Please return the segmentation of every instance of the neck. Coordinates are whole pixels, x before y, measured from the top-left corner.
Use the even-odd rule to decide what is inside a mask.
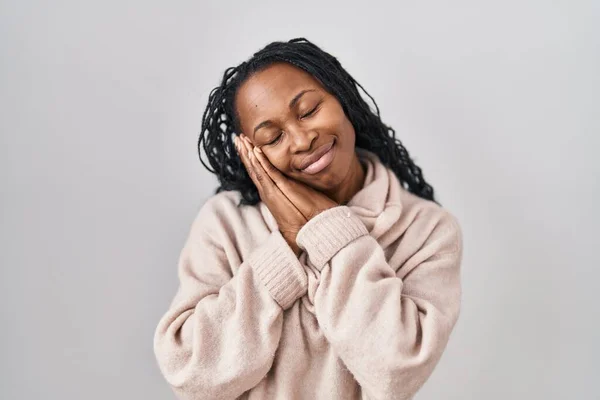
[[[366,173],[365,168],[360,161],[356,153],[354,153],[353,161],[352,161],[349,172],[344,180],[335,191],[327,194],[330,198],[338,203],[338,204],[343,205],[347,204],[356,193],[361,190],[364,185],[364,182]]]

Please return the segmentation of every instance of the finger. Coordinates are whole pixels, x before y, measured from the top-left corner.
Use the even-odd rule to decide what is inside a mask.
[[[273,187],[275,184],[271,179],[268,174],[262,167],[260,163],[257,159],[253,151],[251,150],[248,155],[253,168],[255,172],[256,179],[260,184],[264,192],[267,193],[271,192]]]
[[[248,174],[255,184],[257,184],[254,177],[255,173],[251,162],[248,156],[248,150],[243,140],[237,137],[237,146],[238,154]]]
[[[234,139],[236,150],[240,159],[247,169],[248,165],[246,157],[247,153],[244,149],[243,143],[239,137],[235,137]]]
[[[237,138],[238,140],[238,144],[239,150],[244,156],[248,156],[248,152],[251,148],[248,145],[248,144],[247,140],[244,139],[242,135],[239,135],[241,136]]]
[[[242,153],[249,149],[247,157],[255,174],[254,178],[256,186],[259,190],[262,200],[268,204],[274,202],[281,205],[285,204],[289,207],[293,208],[300,216],[304,217],[300,211],[283,191],[282,188],[289,185],[289,179],[285,176],[270,163],[262,151],[258,146],[253,146],[247,136],[241,134],[240,138],[243,148]],[[274,177],[278,179],[282,187],[281,187],[271,178]],[[269,174],[265,167],[271,171]]]
[[[236,153],[237,153],[241,160],[240,148],[239,139],[236,135],[233,140],[234,141],[234,145]]]
[[[250,143],[247,138],[242,135],[241,139],[240,137],[241,149],[242,153],[248,163],[248,165],[251,169],[255,169],[251,161],[252,147]]]
[[[274,183],[283,190],[289,184],[289,180],[270,162],[266,156],[259,147],[254,147],[254,154],[256,157],[262,168],[269,176]]]
[[[255,146],[253,152],[253,153],[260,166],[260,168],[266,172],[273,182],[288,199],[292,200],[293,197],[298,197],[295,193],[297,182],[294,181],[286,176],[273,165],[259,147]]]
[[[241,141],[243,144],[243,148],[242,152],[247,160],[249,164],[249,168],[252,172],[251,176],[255,184],[259,190],[263,195],[271,191],[273,183],[269,178],[267,173],[263,170],[255,156],[253,150],[254,146],[250,142],[248,138],[245,135],[241,134]]]
[[[254,156],[254,150],[255,146],[253,146],[249,139],[244,135],[242,135],[242,139],[241,139],[244,145],[244,151],[245,153],[246,151],[248,160],[250,161],[252,166],[256,171],[256,172],[260,172],[261,171],[257,167],[261,166],[260,165]],[[256,163],[251,162],[256,160]]]
[[[242,134],[241,137],[242,142],[244,143],[244,147],[248,153],[252,152],[254,147],[254,146],[250,141],[248,137]],[[247,155],[250,156],[250,154]]]
[[[252,168],[254,175],[255,184],[257,185],[264,195],[272,194],[277,186],[268,173],[262,166],[262,165],[255,155],[256,146],[252,145],[248,137],[242,134],[240,135],[241,139],[244,144],[244,149],[249,151],[248,152],[247,156]]]

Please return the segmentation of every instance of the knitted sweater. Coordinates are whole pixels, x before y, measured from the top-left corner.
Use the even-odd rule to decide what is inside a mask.
[[[214,195],[201,207],[192,225],[178,261],[179,288],[168,310],[160,320],[154,334],[154,351],[161,371],[179,399],[411,399],[429,377],[440,358],[459,315],[461,296],[460,267],[462,256],[462,233],[456,218],[449,211],[404,189],[391,169],[385,167],[374,153],[357,147],[356,152],[366,168],[365,185],[348,203],[326,210],[307,222],[297,235],[297,244],[303,252],[297,257],[279,232],[276,221],[265,204],[237,207],[240,192],[227,191]]]

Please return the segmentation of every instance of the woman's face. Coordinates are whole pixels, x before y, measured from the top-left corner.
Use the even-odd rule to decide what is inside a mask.
[[[356,156],[355,151],[355,131],[336,97],[327,92],[313,76],[303,70],[286,63],[276,63],[253,75],[244,82],[237,92],[235,102],[241,129],[254,145],[260,147],[272,164],[286,176],[305,183],[314,188],[326,191],[335,189],[344,181],[351,169],[352,162]],[[315,164],[303,170],[309,161],[308,157],[327,150],[332,143],[333,147]]]

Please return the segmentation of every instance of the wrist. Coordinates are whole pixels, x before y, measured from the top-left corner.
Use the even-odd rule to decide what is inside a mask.
[[[296,242],[297,234],[297,232],[285,232],[287,233],[282,233],[282,235],[290,247],[294,252],[298,257],[302,250],[300,248]]]

